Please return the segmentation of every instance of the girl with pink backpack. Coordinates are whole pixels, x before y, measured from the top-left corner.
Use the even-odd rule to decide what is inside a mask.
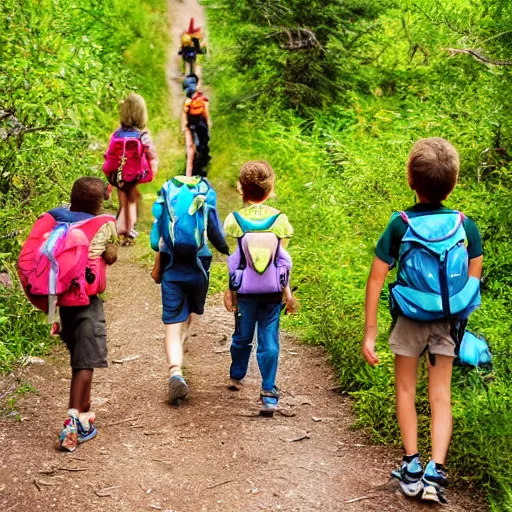
[[[112,134],[108,149],[105,155],[103,170],[110,184],[117,188],[120,207],[117,220],[117,231],[124,245],[132,245],[138,235],[134,228],[137,218],[137,210],[140,194],[136,185],[151,182],[154,178],[158,169],[158,161],[155,147],[147,129],[148,114],[146,104],[142,96],[132,92],[120,107],[120,127]]]

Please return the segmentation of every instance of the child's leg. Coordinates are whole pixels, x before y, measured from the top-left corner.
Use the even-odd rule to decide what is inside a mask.
[[[235,313],[235,331],[232,337],[231,352],[232,363],[230,369],[230,378],[236,380],[242,380],[246,375],[252,348],[252,342],[256,324],[258,303],[255,301],[241,299],[238,303],[237,311]]]
[[[72,376],[70,390],[69,409],[76,409],[79,413],[88,412],[90,409],[90,397],[93,374],[93,369],[78,369],[72,368]]]
[[[432,418],[431,423],[432,453],[432,460],[438,464],[445,464],[446,458],[452,433],[451,383],[453,363],[454,358],[442,355],[435,355],[435,366],[429,365],[429,376],[428,387]]]
[[[278,365],[279,353],[279,324],[282,307],[281,303],[277,304],[265,304],[259,303],[257,318],[258,328],[258,337],[257,358],[258,364],[262,378],[262,390],[271,391],[274,389]]]
[[[129,232],[127,230],[128,198],[127,194],[123,191],[119,189],[117,189],[118,196],[120,208],[119,213],[116,224],[118,235],[125,235]]]
[[[170,324],[166,324],[165,345],[165,350],[167,362],[168,363],[171,377],[175,375],[182,375],[183,355],[183,345],[185,338],[186,329],[190,323],[190,316],[189,319],[185,322]]]
[[[192,176],[193,168],[195,153],[195,146],[192,133],[190,129],[186,127],[185,132],[186,156],[187,156],[186,165],[186,176]]]
[[[418,453],[417,438],[417,415],[415,403],[415,399],[417,378],[417,371],[419,358],[395,355],[395,383],[397,406],[397,416],[406,455],[412,455]]]
[[[137,212],[139,197],[139,193],[135,184],[134,186],[130,187],[127,193],[127,207],[126,226],[127,234],[129,234],[133,231],[135,224],[137,220]]]

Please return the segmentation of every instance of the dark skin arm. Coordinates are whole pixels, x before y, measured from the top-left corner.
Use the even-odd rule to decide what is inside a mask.
[[[112,243],[108,243],[106,247],[106,249],[102,256],[108,265],[111,265],[116,262],[118,249],[116,245]]]

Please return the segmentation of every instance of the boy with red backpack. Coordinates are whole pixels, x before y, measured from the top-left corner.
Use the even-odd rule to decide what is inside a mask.
[[[72,372],[68,415],[59,437],[60,448],[73,452],[78,444],[93,438],[97,432],[94,425],[95,415],[90,410],[90,395],[94,368],[107,367],[106,327],[102,300],[97,296],[106,290],[106,266],[114,263],[117,258],[115,219],[112,215],[100,215],[105,193],[105,183],[100,179],[92,177],[82,177],[74,183],[71,193],[71,204],[69,208],[56,208],[44,214],[36,221],[21,251],[18,263],[18,271],[21,282],[29,299],[34,305],[48,314],[49,322],[53,322],[57,307],[59,308],[61,325],[60,334],[70,352]]]
[[[275,173],[268,163],[263,161],[245,163],[241,168],[238,186],[244,202],[244,208],[228,215],[223,226],[227,234],[237,239],[237,249],[228,259],[229,287],[224,296],[226,310],[235,312],[235,331],[232,338],[231,353],[230,382],[229,389],[235,391],[240,389],[248,368],[254,333],[257,325],[257,360],[262,378],[261,403],[260,415],[272,416],[278,407],[279,391],[275,384],[279,355],[279,332],[280,314],[284,307],[287,313],[295,313],[297,305],[292,293],[289,282],[292,265],[291,257],[282,245],[293,235],[293,229],[284,213],[264,204],[274,189]]]
[[[132,245],[139,234],[134,230],[137,217],[137,210],[140,194],[136,185],[152,182],[158,170],[158,161],[155,147],[147,129],[148,114],[145,101],[139,94],[131,93],[121,106],[120,113],[120,127],[112,134],[103,167],[103,171],[111,185],[117,188],[120,207],[117,222],[117,231],[123,241],[123,245]]]

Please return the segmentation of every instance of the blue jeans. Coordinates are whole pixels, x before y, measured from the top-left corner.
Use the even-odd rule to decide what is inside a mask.
[[[258,341],[257,350],[257,360],[262,378],[262,389],[269,391],[274,388],[278,364],[279,352],[279,326],[282,304],[274,304],[255,299],[239,298],[238,303],[238,309],[235,315],[235,331],[232,338],[231,352],[232,360],[230,371],[230,378],[238,380],[243,379],[247,373],[256,323],[258,327],[257,334]]]

